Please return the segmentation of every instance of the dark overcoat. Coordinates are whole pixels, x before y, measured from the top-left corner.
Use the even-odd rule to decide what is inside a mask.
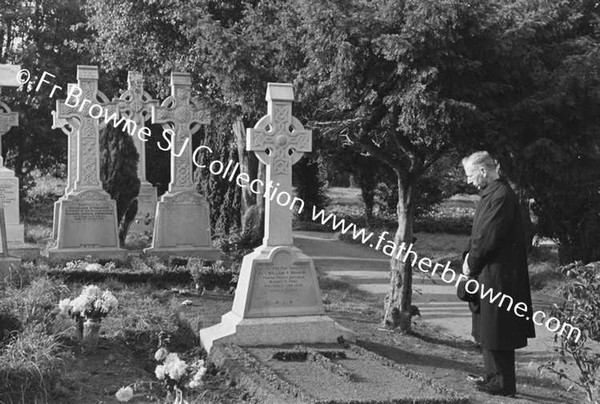
[[[507,182],[500,178],[489,183],[480,193],[481,199],[476,210],[469,246],[468,264],[473,276],[479,280],[481,297],[481,290],[493,289],[493,293],[488,294],[485,298],[480,299],[480,318],[472,324],[480,329],[474,330],[482,347],[491,350],[508,350],[525,347],[528,339],[536,336],[532,319],[531,297],[527,261],[527,252],[526,235],[520,210],[518,198]],[[515,306],[519,301],[527,304],[527,311],[518,311],[523,317],[515,315]],[[513,299],[504,298],[500,307],[501,298],[493,299],[499,292],[509,296]]]

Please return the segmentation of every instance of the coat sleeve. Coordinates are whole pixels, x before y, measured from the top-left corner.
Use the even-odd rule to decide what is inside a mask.
[[[477,233],[472,235],[468,260],[468,264],[472,274],[476,276],[483,270],[483,268],[506,241],[510,233],[515,211],[515,205],[505,193],[503,193],[491,201],[489,206],[485,212],[481,215],[481,222],[477,227]]]

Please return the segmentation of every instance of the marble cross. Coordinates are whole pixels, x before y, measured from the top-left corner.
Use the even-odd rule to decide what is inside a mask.
[[[292,116],[292,103],[294,97],[292,84],[268,83],[266,98],[268,105],[268,113],[256,123],[253,129],[247,129],[247,150],[254,151],[259,160],[266,165],[267,194],[271,185],[275,188],[277,193],[286,193],[293,197],[292,180],[292,167],[302,156],[304,152],[310,152],[312,148],[312,131],[305,129],[298,119]],[[270,246],[293,245],[292,232],[292,211],[289,206],[281,205],[279,196],[272,198],[265,195],[265,244]]]
[[[143,77],[142,73],[130,71],[128,74],[128,89],[121,95],[117,101],[121,115],[135,122],[138,129],[138,134],[133,135],[133,140],[137,151],[139,155],[137,174],[141,182],[147,182],[146,175],[146,161],[145,142],[138,135],[140,130],[151,117],[152,107],[158,107],[158,101],[153,99],[143,88]]]
[[[73,191],[91,190],[103,189],[100,179],[99,138],[99,130],[106,125],[103,117],[95,118],[90,115],[91,108],[94,104],[101,106],[107,114],[117,113],[117,104],[109,102],[107,97],[98,90],[98,80],[99,76],[97,66],[77,66],[77,85],[81,90],[81,96],[75,106],[70,106],[63,100],[58,100],[56,109],[55,122],[59,124],[66,122],[73,123],[75,140],[70,146],[75,145],[76,149],[76,177],[73,187]]]
[[[169,194],[181,191],[195,191],[193,178],[192,147],[192,135],[198,131],[202,124],[210,123],[210,114],[209,109],[196,99],[191,97],[191,79],[190,74],[171,72],[171,95],[163,101],[160,107],[152,107],[152,123],[163,124],[163,127],[170,126],[174,133],[172,141],[171,158],[171,180],[169,184]]]
[[[11,109],[4,103],[0,101],[0,166],[3,166],[2,149],[2,143],[1,139],[3,135],[7,133],[12,127],[16,127],[19,123],[18,114],[17,112],[11,112]]]

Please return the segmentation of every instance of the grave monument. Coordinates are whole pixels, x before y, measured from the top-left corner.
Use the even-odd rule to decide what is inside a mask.
[[[135,231],[153,229],[154,223],[154,218],[157,201],[157,189],[146,179],[146,153],[145,146],[146,142],[144,134],[139,131],[151,117],[151,108],[158,106],[158,101],[152,99],[150,95],[143,90],[143,77],[142,73],[130,71],[128,74],[128,89],[119,98],[117,102],[122,116],[133,121],[138,129],[137,133],[133,135],[133,141],[139,156],[137,171],[138,177],[140,181],[140,188],[138,196],[138,203],[136,216],[129,229]]]
[[[4,161],[2,157],[2,136],[8,132],[11,128],[19,126],[19,117],[17,112],[12,112],[8,105],[0,101],[0,204],[4,206],[6,233],[6,240],[13,254],[17,256],[32,259],[36,258],[39,254],[39,247],[24,243],[24,225],[20,223],[19,188],[19,181],[13,171],[4,166]],[[16,79],[17,74],[20,70],[20,66],[12,65],[0,65],[0,87],[17,87],[20,85]]]
[[[145,253],[167,256],[171,255],[194,256],[215,260],[220,254],[219,250],[213,249],[212,245],[209,216],[209,205],[204,196],[198,193],[193,179],[192,146],[192,135],[200,129],[201,125],[209,123],[209,110],[196,99],[191,97],[191,78],[189,74],[172,72],[171,77],[171,96],[164,100],[160,107],[152,107],[152,122],[162,124],[164,128],[172,130],[173,134],[171,154],[171,180],[167,191],[157,204],[154,227],[152,246],[144,250]]]
[[[116,203],[102,187],[99,174],[100,163],[99,156],[99,131],[101,127],[100,119],[92,117],[91,110],[96,106],[100,106],[109,114],[117,111],[116,103],[108,103],[108,98],[98,90],[98,68],[94,66],[78,66],[77,71],[78,86],[81,90],[81,97],[74,107],[64,100],[58,100],[53,123],[60,125],[67,123],[72,127],[72,143],[68,146],[76,148],[76,158],[75,179],[72,186],[58,202],[58,216],[55,216],[57,233],[56,246],[49,249],[49,259],[71,259],[84,257],[90,255],[97,258],[122,259],[126,257],[126,250],[120,248],[118,234]],[[69,155],[73,152],[70,148]]]
[[[202,345],[208,352],[215,343],[234,343],[241,346],[294,344],[301,343],[335,343],[341,335],[347,340],[354,340],[354,334],[341,326],[325,314],[313,260],[292,244],[292,212],[288,206],[283,206],[267,197],[265,201],[265,234],[262,245],[244,257],[232,309],[222,317],[221,323],[200,331]],[[266,181],[277,185],[279,192],[293,195],[291,176],[293,164],[301,158],[303,153],[311,151],[312,136],[292,114],[293,89],[291,84],[269,83],[267,88],[268,114],[259,120],[253,129],[247,129],[247,150],[254,151],[261,162],[266,165]]]

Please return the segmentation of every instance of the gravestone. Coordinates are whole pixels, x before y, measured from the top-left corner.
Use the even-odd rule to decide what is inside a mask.
[[[144,250],[145,253],[167,256],[171,255],[194,256],[210,259],[219,258],[220,251],[212,248],[209,215],[209,206],[204,196],[198,193],[193,179],[192,146],[192,135],[200,129],[201,125],[209,123],[209,111],[198,100],[191,97],[191,79],[189,74],[172,72],[171,77],[171,96],[164,100],[160,107],[152,107],[152,122],[162,124],[164,128],[172,128],[173,134],[171,156],[171,180],[167,191],[157,204],[152,246]]]
[[[151,118],[151,108],[159,105],[157,101],[152,99],[150,95],[143,90],[143,75],[138,72],[130,72],[128,74],[128,89],[119,98],[118,103],[121,114],[135,123],[135,128],[138,128],[137,133],[133,134],[133,141],[139,156],[137,171],[138,177],[140,181],[140,188],[138,196],[138,207],[136,216],[129,229],[135,231],[153,229],[154,223],[154,218],[157,201],[157,189],[146,179],[146,154],[145,145],[147,140],[143,132],[139,129],[145,126],[145,122]]]
[[[0,235],[1,241],[0,245],[2,249],[0,253],[0,289],[5,288],[5,280],[10,281],[13,279],[13,272],[16,276],[21,265],[21,259],[13,256],[9,256],[9,250],[7,238],[7,231],[4,206],[0,202]]]
[[[8,106],[4,103],[0,101],[0,203],[4,205],[4,209],[6,214],[6,222],[7,240],[11,243],[24,243],[24,226],[20,224],[19,199],[19,182],[13,171],[5,167],[2,155],[2,144],[1,137],[9,131],[11,127],[15,127],[19,125],[18,113],[12,112]]]
[[[19,181],[12,170],[5,167],[2,155],[2,137],[13,127],[17,127],[19,123],[18,112],[12,112],[8,105],[0,101],[0,204],[4,206],[6,234],[6,240],[14,255],[30,259],[35,259],[39,254],[39,248],[33,245],[24,243],[24,225],[20,223],[19,188]],[[0,65],[0,86],[9,87],[7,86],[15,87],[20,86],[15,77],[20,70],[20,66],[10,65]]]
[[[232,309],[222,317],[221,323],[200,331],[201,342],[208,352],[215,343],[231,342],[241,346],[305,343],[335,343],[341,335],[348,340],[354,340],[354,334],[341,326],[325,314],[313,260],[292,244],[292,212],[289,206],[280,205],[278,197],[265,197],[265,236],[262,245],[244,257]],[[299,160],[304,152],[312,151],[311,131],[304,130],[302,125],[292,114],[293,89],[291,84],[269,83],[267,88],[268,114],[259,120],[255,127],[247,131],[247,150],[254,151],[261,162],[266,165],[266,182],[278,185],[277,193],[293,195],[291,176],[293,164]]]
[[[81,95],[78,100],[72,99],[58,101],[53,123],[60,126],[68,123],[72,129],[72,143],[68,146],[76,148],[75,180],[58,204],[58,217],[55,216],[57,233],[56,246],[48,250],[50,259],[68,259],[81,258],[90,255],[95,258],[122,259],[126,257],[126,250],[120,248],[118,234],[116,203],[102,187],[99,174],[99,131],[102,126],[100,119],[92,116],[92,109],[106,111],[109,115],[117,111],[116,103],[109,103],[107,97],[98,90],[98,68],[94,66],[78,66],[77,71],[78,86],[81,90]],[[70,148],[69,155],[74,151]],[[70,130],[64,131],[69,134]]]

